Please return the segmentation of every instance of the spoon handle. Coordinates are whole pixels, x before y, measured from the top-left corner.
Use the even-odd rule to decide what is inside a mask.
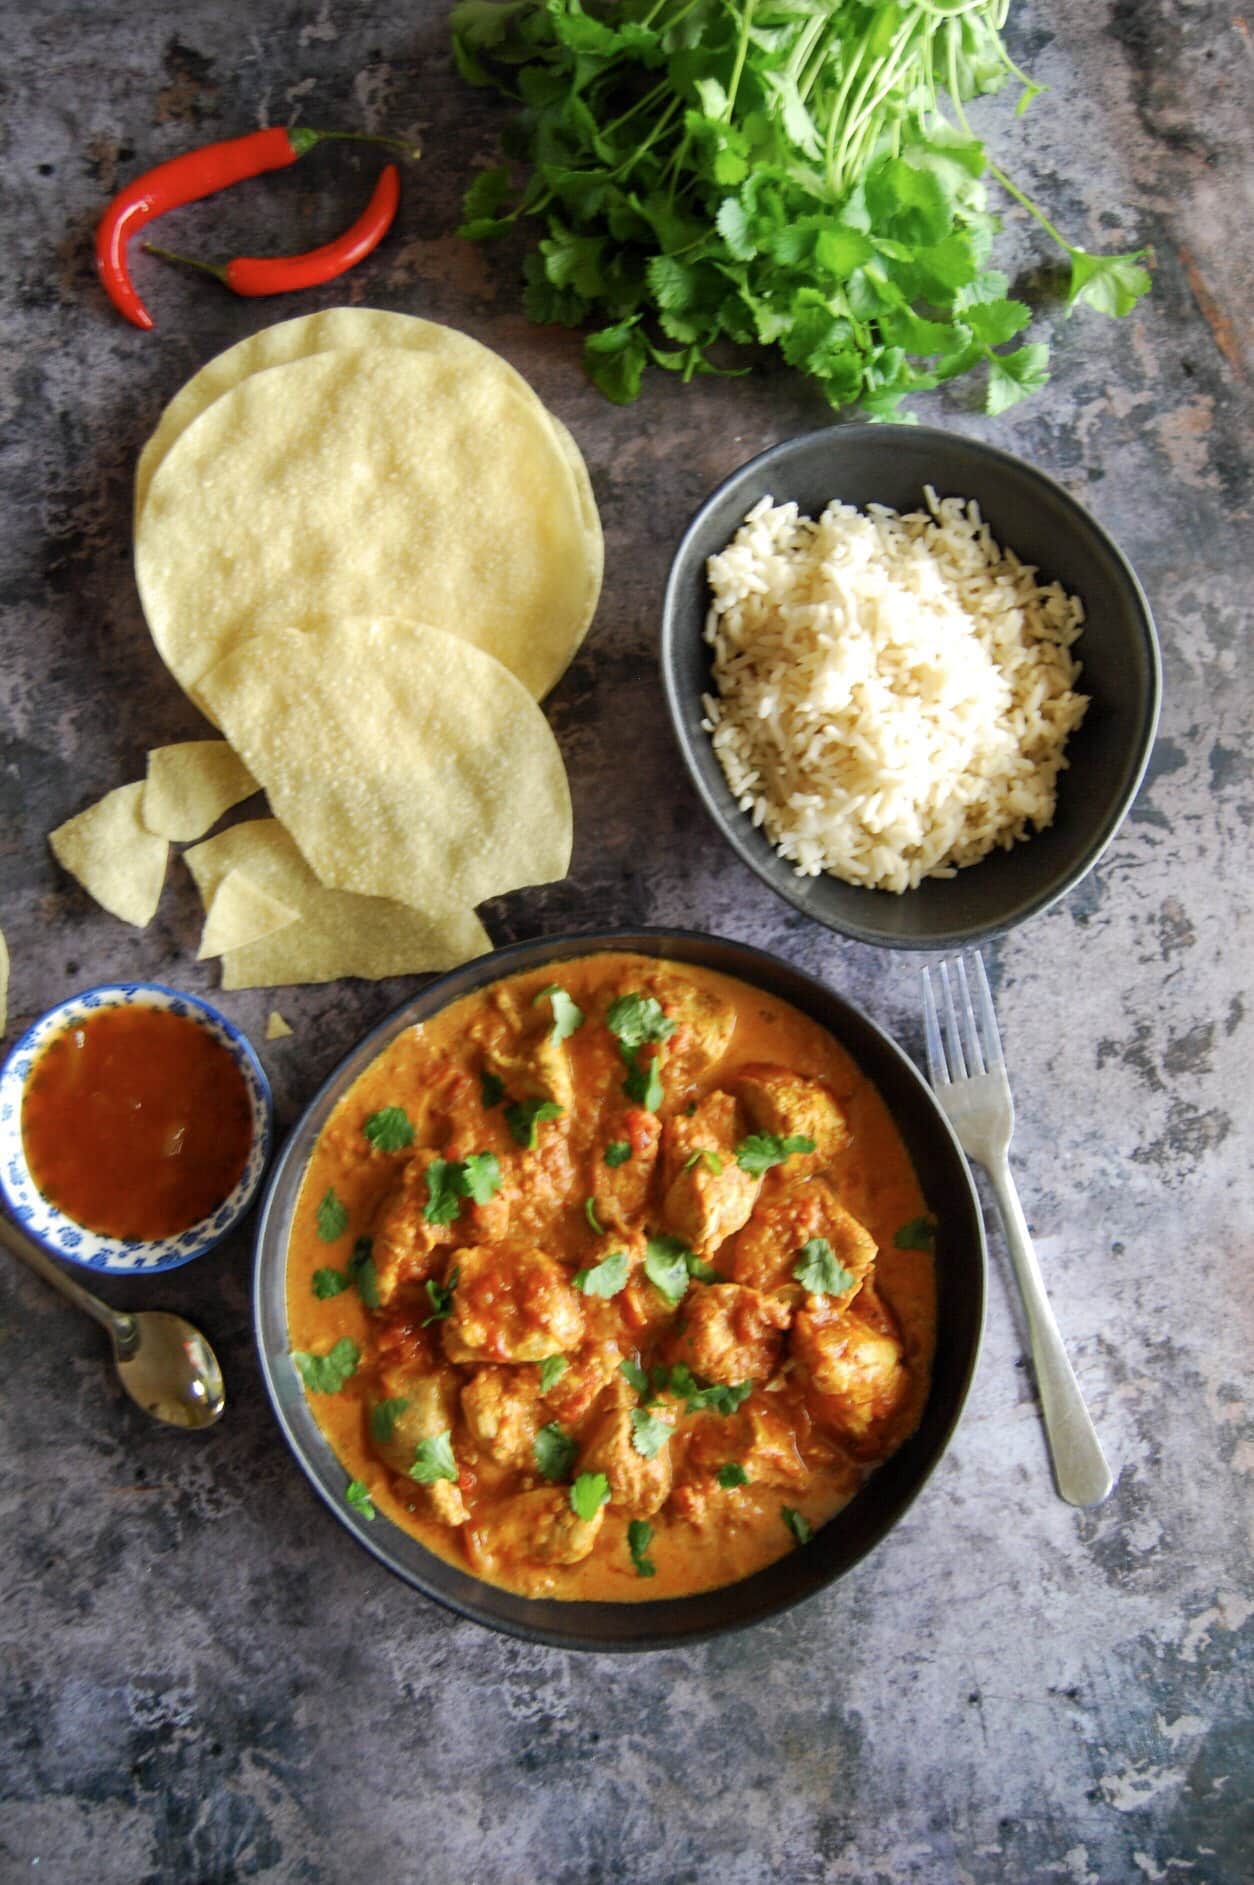
[[[130,1316],[117,1312],[68,1277],[43,1250],[6,1216],[0,1213],[0,1242],[16,1257],[35,1271],[68,1300],[104,1327],[119,1350],[124,1353],[135,1341],[135,1323]]]

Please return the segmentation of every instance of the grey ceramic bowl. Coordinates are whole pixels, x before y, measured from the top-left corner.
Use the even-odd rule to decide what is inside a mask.
[[[269,1395],[287,1443],[316,1491],[367,1552],[414,1587],[470,1619],[519,1637],[563,1648],[618,1651],[664,1648],[761,1621],[835,1581],[871,1550],[900,1519],[936,1467],[957,1424],[976,1362],[983,1325],[986,1257],[981,1216],[967,1164],[927,1085],[901,1050],[862,1013],[817,981],[767,953],[724,939],[683,931],[651,929],[539,939],[507,947],[437,979],[368,1035],[329,1078],[294,1129],[273,1171],[258,1222],[254,1304],[261,1364]],[[482,1582],[467,1569],[443,1561],[382,1515],[367,1522],[345,1502],[346,1475],[317,1424],[290,1357],[285,1294],[286,1253],[293,1211],[315,1141],[338,1101],[376,1056],[402,1031],[501,976],[606,950],[621,950],[703,964],[765,989],[813,1017],[836,1037],[883,1094],[910,1153],[929,1207],[937,1215],[938,1341],[929,1397],[918,1429],[810,1543],[746,1580],[696,1596],[635,1604],[528,1599]]]
[[[1040,913],[1073,888],[1107,848],[1134,800],[1152,748],[1160,699],[1160,663],[1150,607],[1133,571],[1106,532],[1057,483],[1020,459],[967,437],[928,427],[840,425],[784,442],[746,463],[719,486],[696,514],[675,554],[666,593],[661,638],[661,666],[667,701],[683,757],[708,811],[739,857],[786,900],[827,927],[863,942],[903,948],[940,949],[974,945]],[[738,808],[702,724],[701,695],[712,691],[709,650],[701,638],[709,600],[705,560],[727,544],[751,507],[766,493],[816,516],[834,497],[861,507],[874,501],[904,511],[920,508],[925,483],[941,495],[974,498],[998,541],[1082,598],[1088,620],[1077,650],[1083,669],[1081,687],[1092,699],[1084,722],[1068,743],[1069,769],[1061,775],[1056,818],[1050,828],[1008,852],[996,852],[948,880],[932,879],[901,895],[845,884],[832,877],[801,878]]]

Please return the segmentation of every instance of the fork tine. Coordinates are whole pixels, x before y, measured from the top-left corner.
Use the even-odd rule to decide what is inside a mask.
[[[979,1023],[986,1061],[990,1070],[1004,1069],[1005,1063],[1000,1033],[986,973],[981,956],[977,953],[973,958],[974,962],[977,998],[979,1006]]]
[[[969,1076],[963,1049],[962,1037],[952,990],[948,961],[943,960],[938,967],[942,989],[942,1017],[949,1050],[948,1058],[953,1080],[965,1080]]]
[[[960,956],[955,963],[961,1000],[961,1017],[964,1033],[964,1043],[972,1077],[983,1075],[987,1069],[981,1047],[980,1033],[976,1020],[967,973],[966,959]],[[977,963],[979,958],[977,954],[973,959]]]
[[[922,986],[925,1040],[930,1081],[934,1088],[950,1084],[935,997],[929,968],[925,966],[922,971]]]

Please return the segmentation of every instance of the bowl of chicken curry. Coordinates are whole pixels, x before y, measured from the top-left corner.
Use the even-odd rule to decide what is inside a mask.
[[[272,1178],[258,1233],[257,1322],[266,1383],[286,1437],[313,1484],[362,1544],[423,1592],[486,1624],[551,1643],[604,1649],[657,1647],[764,1617],[842,1574],[894,1524],[935,1465],[959,1416],[982,1331],[985,1247],[966,1163],[912,1064],[861,1012],[780,959],[717,937],[645,930],[517,944],[438,979],[370,1035],[329,1080],[292,1135]]]

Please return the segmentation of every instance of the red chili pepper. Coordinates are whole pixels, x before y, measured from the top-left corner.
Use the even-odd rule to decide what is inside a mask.
[[[143,244],[146,253],[211,274],[240,296],[264,296],[305,288],[334,279],[360,262],[378,245],[394,221],[400,198],[399,171],[394,163],[383,169],[368,204],[356,221],[337,238],[303,254],[275,257],[237,257],[222,265],[212,264],[147,243]]]
[[[151,329],[155,324],[131,283],[127,259],[128,241],[152,220],[166,211],[204,198],[241,181],[293,163],[318,143],[330,139],[350,139],[399,147],[396,140],[296,127],[265,130],[202,147],[160,164],[132,181],[117,195],[101,219],[96,236],[96,260],[102,284],[119,311],[140,328]]]

